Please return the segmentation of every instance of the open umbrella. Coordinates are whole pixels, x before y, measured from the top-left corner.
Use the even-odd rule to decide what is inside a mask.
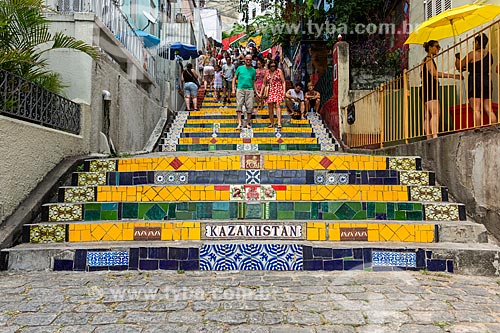
[[[429,19],[421,24],[415,31],[411,33],[405,44],[422,44],[430,40],[439,40],[451,37],[454,37],[483,24],[491,22],[494,18],[500,14],[500,6],[496,5],[486,5],[470,4],[447,10]]]
[[[164,45],[158,49],[158,54],[165,59],[174,60],[177,53],[183,60],[188,60],[191,58],[197,58],[199,55],[197,51],[196,46],[177,42],[169,45]]]

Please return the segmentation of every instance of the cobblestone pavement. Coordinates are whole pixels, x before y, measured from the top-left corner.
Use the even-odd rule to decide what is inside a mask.
[[[412,272],[334,272],[173,272],[163,271],[154,273],[138,272],[57,273],[51,272],[21,273],[0,272],[0,333],[9,332],[182,332],[343,332],[409,332],[500,332],[500,278],[491,278]]]

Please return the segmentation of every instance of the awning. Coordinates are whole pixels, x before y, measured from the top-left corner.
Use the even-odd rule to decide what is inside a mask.
[[[188,60],[191,58],[197,58],[199,55],[196,46],[177,42],[169,45],[162,46],[158,50],[158,55],[166,59],[175,60],[176,53],[184,60]]]
[[[142,30],[135,30],[135,33],[140,37],[141,37],[146,48],[149,48],[158,45],[160,42],[160,38],[157,37]]]

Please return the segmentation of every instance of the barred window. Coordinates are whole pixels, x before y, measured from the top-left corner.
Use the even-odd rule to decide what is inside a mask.
[[[424,3],[424,8],[425,20],[426,20],[443,12],[447,10],[452,8],[452,0],[425,0]]]

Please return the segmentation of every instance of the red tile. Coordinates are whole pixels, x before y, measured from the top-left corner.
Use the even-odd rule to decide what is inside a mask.
[[[182,166],[184,164],[176,157],[175,157],[170,164],[175,170],[176,170]]]
[[[287,187],[286,185],[272,185],[272,188],[277,191],[286,191]]]
[[[242,142],[245,143],[251,143],[251,138],[243,138]]]
[[[320,163],[326,170],[332,163],[332,161],[325,156],[320,162]]]
[[[210,142],[213,144],[215,144],[217,141],[214,137]]]
[[[230,185],[215,185],[214,188],[215,191],[229,191],[230,189]]]
[[[276,141],[280,144],[283,142],[284,142],[284,140],[280,138]]]

